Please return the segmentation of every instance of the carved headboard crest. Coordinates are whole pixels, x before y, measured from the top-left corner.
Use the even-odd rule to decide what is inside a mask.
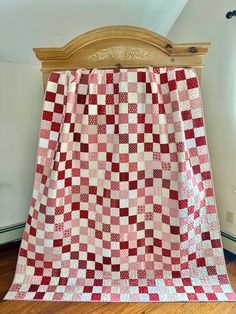
[[[45,85],[50,72],[55,71],[83,68],[114,68],[118,66],[129,68],[130,67],[163,66],[188,67],[194,67],[200,78],[201,69],[203,66],[203,59],[208,50],[210,43],[173,43],[166,38],[158,34],[146,29],[132,26],[118,25],[114,26],[109,26],[95,29],[79,36],[72,40],[63,47],[59,48],[34,48],[34,52],[42,64],[43,81]]]

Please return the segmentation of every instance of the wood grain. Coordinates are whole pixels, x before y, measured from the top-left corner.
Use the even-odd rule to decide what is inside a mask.
[[[120,25],[98,28],[83,34],[73,39],[64,46],[60,48],[35,48],[33,49],[37,57],[42,63],[42,70],[44,86],[46,85],[48,75],[53,71],[57,71],[81,68],[114,68],[118,66],[127,68],[138,67],[156,66],[161,67],[167,66],[184,67],[193,67],[197,73],[200,80],[201,69],[203,66],[203,60],[208,50],[210,43],[174,43],[162,36],[147,29],[132,26]]]
[[[3,314],[18,313],[22,314],[26,313],[59,314],[109,314],[107,313],[117,314],[172,314],[176,313],[181,314],[231,314],[236,313],[236,302],[210,302],[206,303],[202,302],[194,303],[118,303],[92,303],[60,302],[49,302],[27,301],[0,301],[0,313]],[[0,300],[3,298],[11,284],[14,274],[18,251],[19,247],[19,243],[0,250]],[[232,286],[236,291],[236,259],[234,261],[228,264],[227,267]]]

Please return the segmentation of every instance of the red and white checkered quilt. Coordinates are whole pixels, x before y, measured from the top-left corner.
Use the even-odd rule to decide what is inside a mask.
[[[20,249],[14,281],[4,299],[31,300],[128,302],[171,301],[235,301],[236,297],[230,285],[226,270],[214,197],[199,85],[196,75],[192,69],[158,68],[148,67],[140,69],[89,70],[85,69],[52,73],[47,84],[41,126],[34,187],[31,206]]]

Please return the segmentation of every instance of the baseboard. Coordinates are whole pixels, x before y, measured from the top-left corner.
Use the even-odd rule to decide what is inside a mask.
[[[225,249],[233,253],[234,254],[236,254],[236,238],[233,234],[229,234],[231,233],[225,231],[221,231],[223,245],[224,249]]]
[[[4,245],[9,243],[21,240],[22,236],[25,226],[25,222],[21,222],[23,223],[14,224],[9,226],[3,227],[0,228],[0,245]]]

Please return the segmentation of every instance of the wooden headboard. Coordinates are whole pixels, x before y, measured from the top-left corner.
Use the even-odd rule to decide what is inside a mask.
[[[45,87],[50,72],[55,71],[67,70],[81,68],[105,68],[126,67],[124,68],[137,67],[155,66],[162,67],[166,66],[185,67],[193,67],[197,73],[200,80],[201,69],[203,66],[203,59],[208,50],[210,43],[174,43],[156,33],[143,28],[123,25],[114,25],[95,29],[79,36],[67,43],[64,47],[58,48],[35,48],[33,49],[37,57],[42,63],[43,82]]]

